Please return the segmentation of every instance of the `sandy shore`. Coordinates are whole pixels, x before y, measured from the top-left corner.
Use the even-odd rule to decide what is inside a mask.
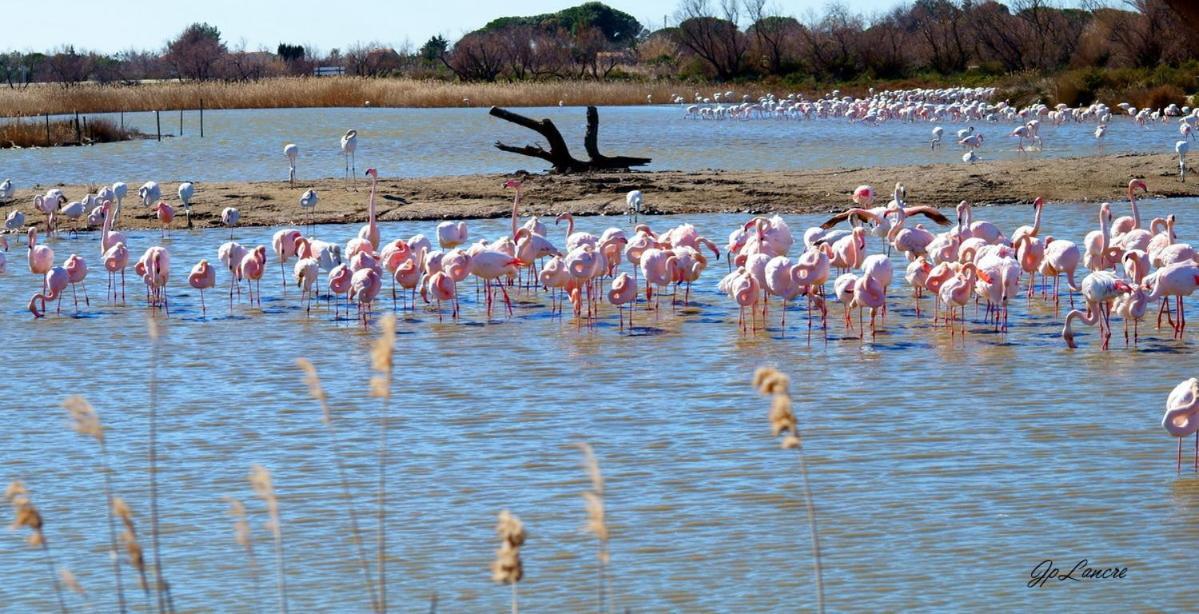
[[[1128,154],[1095,157],[949,164],[876,168],[853,168],[784,172],[670,171],[561,176],[534,175],[527,178],[522,214],[550,215],[569,210],[578,215],[624,213],[626,192],[638,188],[646,194],[645,210],[650,213],[761,212],[805,213],[839,210],[848,203],[848,193],[857,185],[867,182],[886,194],[897,180],[907,185],[909,203],[951,207],[963,199],[986,204],[1024,203],[1039,195],[1050,202],[1122,200],[1129,178],[1144,177],[1153,196],[1171,197],[1199,195],[1199,177],[1185,183],[1178,182],[1176,157]],[[199,183],[191,206],[196,227],[219,227],[221,209],[231,206],[240,209],[242,225],[296,225],[301,219],[298,196],[309,187],[317,189],[320,199],[315,218],[321,223],[359,222],[365,219],[370,184],[360,179],[356,192],[348,190],[344,181],[326,179],[289,186],[286,182]],[[427,220],[510,216],[512,191],[501,188],[505,175],[477,175],[412,179],[380,179],[378,205],[380,220]],[[148,228],[159,226],[149,211],[136,205],[126,200],[124,226]],[[32,214],[31,198],[52,186],[18,190],[14,202],[2,207],[6,211],[16,206]],[[60,186],[72,200],[97,186]],[[163,191],[174,205],[176,182],[164,182]],[[174,226],[184,225],[180,214]]]

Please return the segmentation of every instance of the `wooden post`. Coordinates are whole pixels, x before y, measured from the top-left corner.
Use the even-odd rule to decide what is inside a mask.
[[[82,129],[84,137],[87,137],[88,133],[87,128],[87,121],[86,116],[82,116]]]
[[[46,146],[48,147],[52,146],[50,132],[50,122],[48,112],[45,116],[46,140]]]
[[[184,132],[183,129],[184,112],[182,108],[180,108],[179,113],[179,135],[182,136]]]
[[[82,136],[80,123],[80,119],[78,111],[75,111],[74,125],[76,134],[76,140],[78,144],[82,144]]]
[[[204,136],[204,109],[203,100],[201,97],[199,100],[199,111],[200,133],[200,137],[203,138]]]
[[[156,118],[156,123],[157,139],[160,143],[161,139],[161,130],[160,115],[160,111],[156,110],[155,112]]]
[[[125,126],[124,121],[124,113],[122,110],[120,113],[120,126],[122,131],[123,131]]]

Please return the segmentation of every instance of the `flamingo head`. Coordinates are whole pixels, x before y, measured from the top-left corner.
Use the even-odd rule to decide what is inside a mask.
[[[502,187],[506,189],[511,188],[515,189],[519,191],[521,189],[522,183],[519,179],[510,179],[504,182]]]
[[[374,168],[367,168],[364,174],[373,178],[377,179],[378,175],[377,170]]]
[[[1038,196],[1034,200],[1032,204],[1034,208],[1034,209],[1042,207],[1044,205],[1044,201],[1043,198]]]
[[[873,203],[875,196],[875,192],[873,187],[869,185],[860,185],[852,192],[852,199],[858,206],[868,207]]]
[[[1114,286],[1117,292],[1124,293],[1131,293],[1133,290],[1131,286],[1127,282],[1123,280],[1116,280]]]
[[[555,225],[556,225],[563,220],[573,221],[573,217],[571,213],[567,212],[564,212],[555,217]]]
[[[1139,178],[1135,178],[1130,181],[1128,185],[1128,190],[1131,197],[1135,189],[1139,189],[1143,192],[1147,193],[1147,186],[1144,180]]]

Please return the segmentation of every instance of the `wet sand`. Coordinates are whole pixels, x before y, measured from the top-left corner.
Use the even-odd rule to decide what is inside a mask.
[[[858,184],[869,183],[885,196],[897,181],[906,184],[909,203],[950,207],[965,199],[978,204],[1028,203],[1038,195],[1051,202],[1081,202],[1123,199],[1129,178],[1144,177],[1153,197],[1199,196],[1199,175],[1184,184],[1177,179],[1177,157],[1164,154],[1124,154],[1081,158],[1043,159],[890,167],[825,169],[790,172],[662,171],[555,176],[539,174],[527,176],[521,214],[548,216],[566,211],[579,215],[618,215],[625,212],[625,193],[636,188],[645,192],[644,213],[765,212],[802,213],[840,210],[849,203],[849,194]],[[358,222],[366,218],[370,183],[361,177],[352,191],[342,179],[325,179],[298,183],[277,182],[197,183],[192,203],[192,223],[198,227],[220,227],[220,212],[226,207],[238,207],[242,225],[297,225],[302,219],[298,196],[309,187],[316,189],[320,199],[313,216],[318,223]],[[510,216],[512,192],[501,187],[508,175],[474,175],[404,179],[380,178],[377,205],[379,220],[430,220]],[[122,214],[124,227],[153,228],[160,226],[151,211],[138,204],[133,183]],[[34,221],[32,198],[53,185],[18,190],[13,202],[0,206],[5,211],[19,206]],[[160,182],[168,202],[177,205],[176,181]],[[71,200],[98,186],[60,186]],[[185,224],[181,210],[172,226],[179,228]]]

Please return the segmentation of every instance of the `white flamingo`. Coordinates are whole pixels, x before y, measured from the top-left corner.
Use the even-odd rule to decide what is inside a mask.
[[[347,181],[352,182],[356,181],[356,168],[354,161],[357,144],[357,131],[353,129],[349,129],[341,138],[340,143],[340,147],[346,163],[346,177]]]
[[[284,146],[283,151],[284,155],[289,159],[289,183],[294,186],[296,171],[296,161],[299,151],[298,145],[293,143],[289,143]],[[344,148],[344,137],[343,139],[343,150]]]

